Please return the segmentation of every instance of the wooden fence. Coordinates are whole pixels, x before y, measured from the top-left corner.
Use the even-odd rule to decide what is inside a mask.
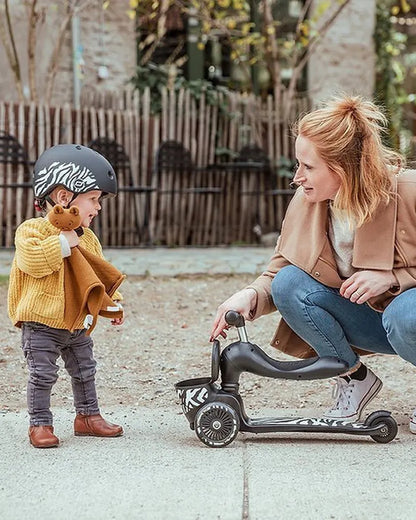
[[[28,156],[28,164],[6,164],[0,156],[0,214],[2,221],[2,233],[1,246],[12,247],[15,228],[25,219],[35,214],[30,187],[32,164],[43,150],[57,143],[79,143],[87,145],[101,136],[120,143],[129,159],[129,174],[117,172],[121,189],[119,197],[106,203],[95,228],[104,246],[171,245],[209,245],[257,242],[252,227],[260,224],[263,233],[278,230],[289,198],[284,195],[273,195],[273,190],[285,190],[288,186],[288,179],[278,175],[277,165],[281,157],[293,158],[293,145],[289,129],[281,123],[280,108],[271,96],[263,101],[253,96],[234,94],[221,98],[226,110],[207,103],[204,96],[197,102],[186,89],[176,92],[165,90],[162,96],[162,112],[152,116],[150,108],[150,91],[142,93],[127,91],[103,96],[84,92],[82,109],[76,110],[67,105],[61,107],[0,103],[0,130],[14,136],[22,145]],[[155,171],[155,158],[161,143],[170,140],[177,141],[190,151],[195,169],[186,180],[180,171]],[[212,165],[225,162],[215,151],[228,150],[236,153],[246,144],[255,144],[264,150],[272,168],[260,174],[248,165],[239,171],[222,166],[217,169]],[[291,121],[308,108],[306,99],[299,99],[294,105]],[[197,191],[201,185],[218,188],[211,193]],[[284,94],[280,102],[285,103]]]

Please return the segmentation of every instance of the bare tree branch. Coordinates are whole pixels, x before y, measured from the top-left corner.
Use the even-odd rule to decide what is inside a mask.
[[[49,101],[51,99],[54,87],[57,72],[59,65],[59,60],[65,40],[67,30],[73,17],[90,6],[96,6],[96,2],[93,0],[76,1],[67,0],[66,5],[66,14],[63,19],[59,28],[53,51],[49,63],[46,80],[46,89],[45,87],[46,94],[45,99]]]
[[[8,43],[7,38],[6,27],[5,29],[3,22],[3,20],[0,16],[0,39],[2,43],[5,50],[10,67],[13,68],[13,66],[14,60],[12,51]]]
[[[5,0],[5,10],[7,25],[8,33],[12,49],[10,54],[11,60],[9,59],[10,64],[15,78],[15,82],[20,102],[24,100],[22,85],[21,76],[21,72],[20,65],[15,43],[14,36],[9,10],[9,4],[8,0]],[[7,53],[7,46],[6,51]]]

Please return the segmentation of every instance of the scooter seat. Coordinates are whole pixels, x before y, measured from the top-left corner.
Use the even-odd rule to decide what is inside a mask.
[[[221,354],[220,365],[222,380],[222,384],[234,384],[238,383],[239,377],[242,372],[247,372],[267,377],[289,379],[303,379],[307,380],[329,378],[345,373],[348,369],[348,365],[341,359],[334,357],[316,357],[303,360],[293,361],[283,361],[274,359],[269,356],[259,347],[252,343],[238,341],[226,347]]]

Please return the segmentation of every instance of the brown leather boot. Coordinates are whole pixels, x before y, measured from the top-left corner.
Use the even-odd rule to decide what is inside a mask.
[[[107,422],[100,414],[92,415],[87,415],[77,414],[74,423],[74,434],[77,436],[86,436],[109,437],[117,437],[123,435],[123,427]]]
[[[53,426],[48,425],[46,426],[30,426],[29,431],[29,436],[30,442],[34,447],[39,448],[46,448],[55,447],[59,446],[59,440],[53,433]]]

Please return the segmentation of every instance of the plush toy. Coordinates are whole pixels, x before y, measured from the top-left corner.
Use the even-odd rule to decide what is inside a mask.
[[[52,210],[48,214],[48,219],[54,226],[63,231],[69,231],[78,228],[81,224],[82,219],[79,213],[78,207],[74,206],[66,209],[59,205],[55,205]]]
[[[79,246],[70,249],[72,254],[64,259],[65,321],[69,330],[73,331],[82,318],[86,316],[84,325],[90,334],[96,323],[98,315],[111,319],[123,317],[123,311],[121,305],[115,302],[111,298],[125,277],[121,272],[103,258]],[[47,215],[48,220],[56,227],[63,231],[78,230],[82,220],[77,207],[65,208],[56,204]]]

